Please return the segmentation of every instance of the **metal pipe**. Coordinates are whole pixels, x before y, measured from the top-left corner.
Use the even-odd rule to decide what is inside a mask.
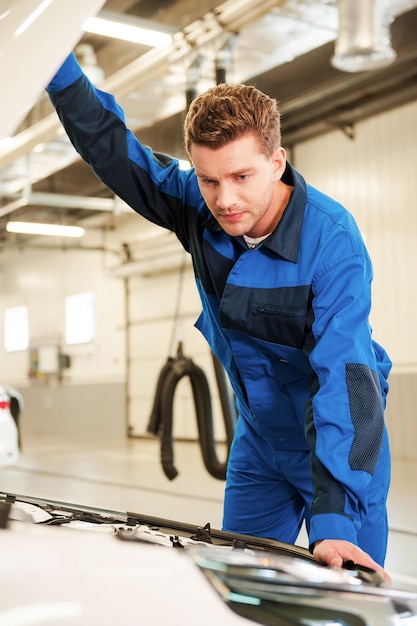
[[[120,202],[113,198],[107,198],[83,196],[79,196],[67,194],[60,194],[44,192],[32,192],[7,204],[0,209],[0,217],[7,215],[24,206],[41,206],[59,208],[69,208],[112,212],[117,213],[124,212],[131,213],[132,209],[125,203],[120,200]]]

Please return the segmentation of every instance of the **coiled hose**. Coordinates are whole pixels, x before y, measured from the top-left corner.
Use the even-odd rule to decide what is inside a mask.
[[[175,391],[180,380],[186,377],[190,380],[197,423],[200,447],[204,465],[210,475],[219,480],[225,480],[226,475],[227,459],[223,462],[218,459],[215,441],[211,397],[208,381],[202,369],[190,358],[183,356],[182,345],[180,341],[176,357],[169,357],[161,370],[158,379],[147,431],[160,437],[161,445],[160,449],[162,469],[169,480],[173,480],[178,474],[174,464],[173,439],[173,420]],[[234,432],[236,420],[236,413],[227,387],[227,383],[222,365],[213,354],[213,360],[225,425],[227,444],[227,457],[229,452]]]

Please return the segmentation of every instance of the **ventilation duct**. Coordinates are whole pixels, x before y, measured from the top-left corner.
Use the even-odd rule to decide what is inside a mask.
[[[390,33],[390,25],[391,21],[386,10],[386,4],[384,0],[338,0],[339,20],[339,32],[335,47],[335,53],[331,60],[331,64],[337,69],[347,72],[356,72],[379,69],[392,63],[396,57],[396,53],[391,46]]]

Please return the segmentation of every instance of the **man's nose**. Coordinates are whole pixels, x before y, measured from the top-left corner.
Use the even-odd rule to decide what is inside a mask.
[[[220,209],[227,210],[235,206],[237,202],[237,198],[236,193],[232,185],[227,184],[223,184],[218,186],[217,192],[217,196],[216,201],[217,205]]]

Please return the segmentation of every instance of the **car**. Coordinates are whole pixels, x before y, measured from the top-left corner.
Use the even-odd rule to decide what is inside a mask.
[[[306,548],[215,529],[208,522],[205,527],[135,512],[111,511],[8,493],[0,494],[0,513],[3,517],[0,533],[0,551],[2,555],[0,624],[22,624],[46,622],[71,626],[96,624],[112,626],[122,620],[133,624],[182,626],[219,624],[223,626],[405,626],[417,626],[417,594],[389,587],[378,573],[349,562],[341,569],[318,564]]]
[[[0,386],[0,467],[14,464],[18,461],[19,453],[19,436],[16,422],[11,413],[11,398],[10,394],[5,387]]]

